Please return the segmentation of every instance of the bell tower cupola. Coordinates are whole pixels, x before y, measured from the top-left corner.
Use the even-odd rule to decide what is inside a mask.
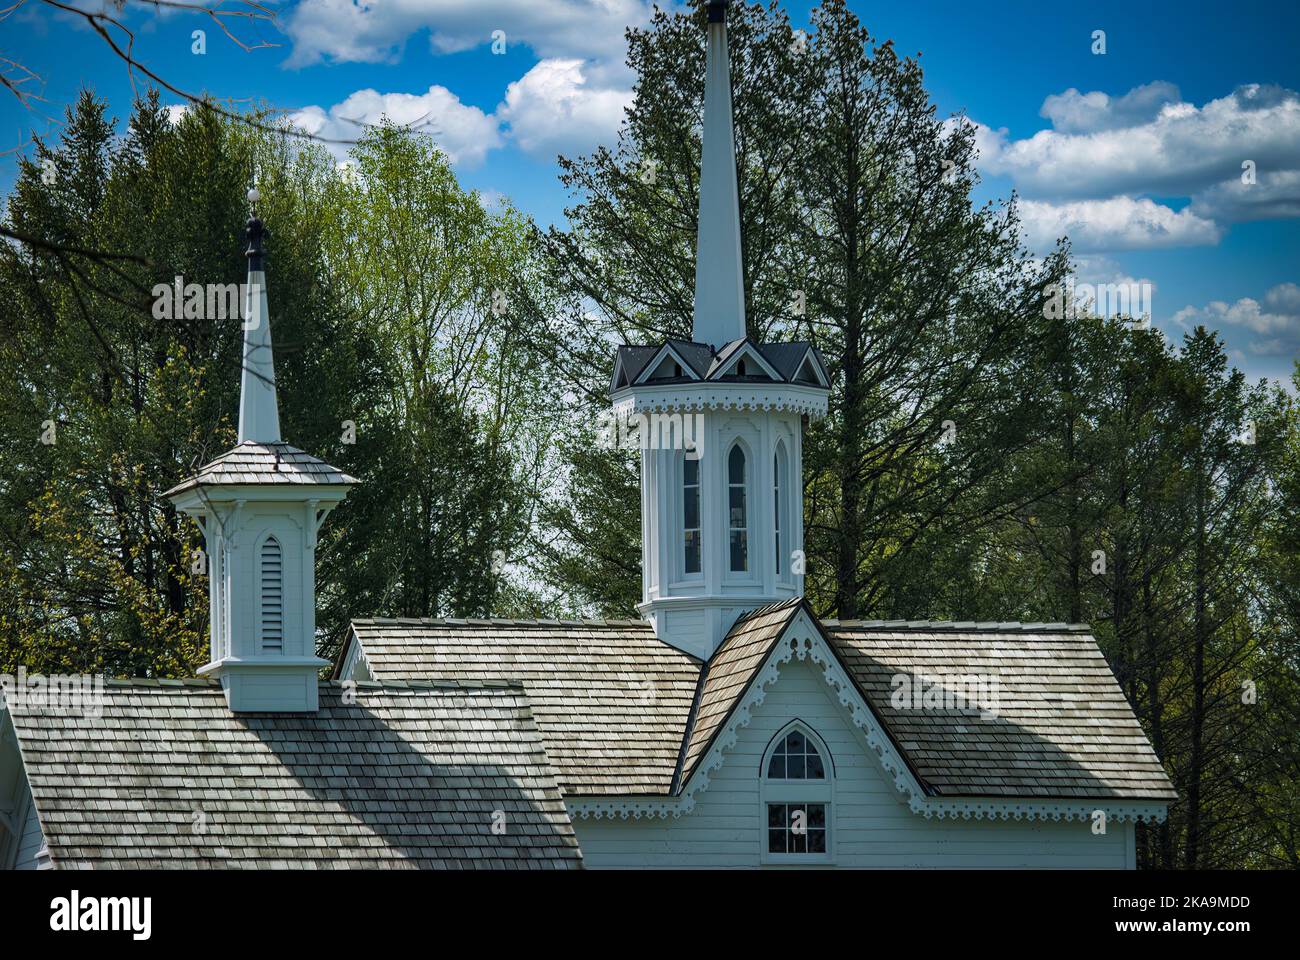
[[[661,640],[707,660],[740,613],[768,603],[803,594],[802,447],[804,418],[825,416],[830,380],[819,350],[807,342],[760,343],[747,337],[736,162],[733,133],[725,0],[707,3],[706,78],[692,339],[619,347],[610,392],[616,418],[634,425],[640,441],[643,591],[640,607]]]
[[[219,678],[231,709],[238,712],[306,712],[318,709],[318,672],[329,663],[315,654],[315,554],[318,532],[327,514],[343,500],[355,479],[281,440],[264,260],[265,225],[256,213],[257,190],[249,191],[253,212],[247,224],[247,282],[243,298],[243,339],[238,444],[165,494],[179,509],[196,518],[203,532],[208,566],[210,603],[210,659],[200,672]]]

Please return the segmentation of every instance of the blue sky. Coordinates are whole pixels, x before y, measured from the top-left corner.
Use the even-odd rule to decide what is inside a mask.
[[[1072,236],[1080,262],[1079,282],[1150,282],[1152,320],[1176,339],[1184,327],[1201,321],[1221,331],[1237,364],[1253,376],[1288,378],[1300,345],[1300,4],[1279,4],[1264,12],[1206,3],[999,4],[931,2],[902,3],[849,2],[877,37],[892,39],[903,54],[920,53],[928,87],[942,115],[962,112],[978,126],[985,199],[1020,192],[1030,243],[1041,248],[1062,231]],[[552,158],[613,139],[632,79],[623,64],[623,27],[646,21],[645,0],[371,0],[301,0],[273,4],[275,25],[229,21],[239,38],[280,44],[246,53],[194,12],[153,12],[137,0],[127,0],[125,20],[134,29],[136,57],[186,91],[261,100],[293,112],[304,126],[325,135],[354,136],[353,119],[430,117],[464,184],[506,196],[544,223],[560,218],[566,199]],[[28,0],[0,25],[0,53],[41,77],[29,86],[46,99],[27,108],[0,89],[0,150],[26,151],[31,132],[56,135],[63,110],[84,84],[109,99],[119,117],[128,112],[131,89],[125,67],[84,23],[37,0]],[[0,158],[0,188],[13,182],[14,153]],[[810,2],[784,4],[795,23],[805,23]],[[206,54],[192,53],[194,29],[206,29]],[[1241,183],[1244,161],[1255,163],[1255,183]],[[1105,31],[1105,55],[1092,52],[1097,30]],[[491,51],[496,30],[504,31],[505,53]],[[76,0],[86,10],[100,9],[100,0]]]

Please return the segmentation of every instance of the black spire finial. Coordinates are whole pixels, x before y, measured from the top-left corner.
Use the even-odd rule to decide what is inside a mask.
[[[708,22],[712,23],[717,22],[725,22],[727,0],[708,0],[707,6]]]
[[[248,247],[245,254],[248,260],[248,271],[261,271],[263,267],[263,251],[262,242],[267,233],[262,220],[257,216],[256,207],[260,195],[255,187],[248,191],[248,198],[250,205],[250,217],[247,222],[246,229],[248,240]]]

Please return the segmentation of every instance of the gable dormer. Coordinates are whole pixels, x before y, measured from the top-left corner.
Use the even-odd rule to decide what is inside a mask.
[[[809,346],[790,380],[794,383],[825,388],[830,388],[830,379],[819,354],[813,347]]]
[[[754,343],[746,338],[727,345],[718,353],[708,379],[717,380],[729,377],[756,378],[779,382],[784,379],[772,364],[763,355]]]
[[[657,381],[671,381],[684,379],[693,380],[700,379],[699,375],[678,347],[671,341],[664,344],[637,378],[636,383],[641,384]]]

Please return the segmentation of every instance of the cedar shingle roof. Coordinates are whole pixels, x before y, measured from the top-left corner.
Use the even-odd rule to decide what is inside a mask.
[[[345,704],[340,684],[322,684],[317,714],[231,714],[219,685],[205,680],[181,681],[108,681],[103,712],[98,719],[13,704],[14,725],[36,808],[55,866],[110,868],[307,868],[382,867],[542,869],[580,867],[578,844],[523,693],[517,685],[360,684],[353,705]],[[504,815],[504,833],[493,833],[495,811]]]
[[[286,443],[271,444],[245,441],[201,467],[196,475],[188,478],[164,494],[166,498],[196,486],[255,484],[313,484],[332,485],[357,484],[356,480],[335,467]]]
[[[699,703],[683,757],[681,783],[687,782],[707,750],[714,736],[751,683],[776,642],[801,606],[801,597],[760,608],[740,618],[730,631],[709,662],[703,678]]]
[[[670,790],[701,665],[700,661],[657,640],[648,624],[640,621],[562,621],[418,620],[354,620],[353,629],[373,673],[380,681],[392,678],[507,679],[523,683],[560,786],[567,795],[612,795],[667,794]]]
[[[1075,625],[965,624],[870,624],[828,621],[823,625],[845,665],[914,768],[933,793],[942,796],[1008,796],[1038,798],[1080,798],[1173,799],[1177,796],[1088,627]],[[982,694],[983,711],[968,697],[945,710],[929,707],[896,709],[891,702],[895,691],[935,690],[934,679],[960,692],[964,677],[977,680],[964,689]]]
[[[934,796],[1001,796],[1044,800],[1086,798],[1171,800],[1174,791],[1086,625],[828,621],[821,625],[825,638],[927,790]],[[801,609],[816,622],[805,601],[794,599],[755,610],[738,620],[706,666],[656,639],[643,622],[429,621],[356,621],[353,626],[371,669],[379,679],[483,676],[523,681],[562,790],[569,796],[664,795],[687,782],[790,622]],[[891,703],[896,678],[985,678],[985,692],[996,689],[995,716],[983,717],[966,703],[897,710]],[[641,704],[634,692],[652,689],[656,695]],[[679,775],[674,778],[674,760],[681,755]]]

